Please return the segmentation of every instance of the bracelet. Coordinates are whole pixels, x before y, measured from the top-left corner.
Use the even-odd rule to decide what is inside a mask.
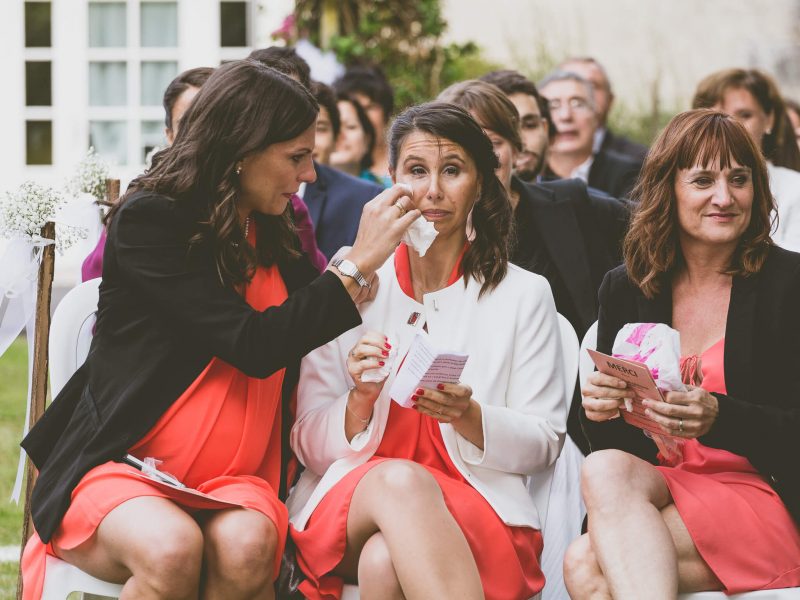
[[[371,420],[371,416],[365,419],[360,417],[357,413],[350,408],[349,403],[350,402],[346,402],[346,410],[362,423],[362,424],[367,425],[370,421]]]

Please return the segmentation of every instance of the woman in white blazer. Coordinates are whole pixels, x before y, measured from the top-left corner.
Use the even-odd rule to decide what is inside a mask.
[[[310,599],[340,595],[342,580],[359,583],[361,598],[484,598],[516,600],[534,596],[544,584],[538,562],[542,547],[539,516],[525,484],[528,476],[549,467],[558,456],[565,434],[566,409],[557,316],[547,280],[508,263],[511,215],[507,194],[494,172],[499,165],[490,141],[468,113],[450,104],[432,103],[409,109],[395,120],[390,137],[390,161],[393,180],[410,185],[414,204],[439,233],[423,258],[403,244],[379,270],[380,284],[375,299],[360,308],[363,324],[306,356],[302,365],[291,445],[305,469],[288,502],[298,563],[306,578],[299,590]],[[388,392],[415,335],[427,335],[433,347],[469,355],[459,384],[441,384],[435,389],[416,389],[413,409],[392,402]],[[378,383],[362,381],[363,372],[392,364],[388,378]]]

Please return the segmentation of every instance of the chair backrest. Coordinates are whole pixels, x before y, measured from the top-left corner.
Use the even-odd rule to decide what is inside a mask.
[[[578,373],[578,360],[579,344],[577,336],[571,324],[563,315],[558,314],[558,322],[561,340],[563,364],[564,368],[564,389],[567,415],[569,413]],[[529,491],[539,514],[542,536],[546,536],[545,527],[549,505],[550,490],[555,469],[555,462],[550,467],[531,476],[528,482]]]
[[[595,367],[594,363],[588,353],[586,349],[596,349],[597,341],[597,328],[598,324],[596,320],[590,327],[586,333],[580,345],[579,361],[580,367],[579,374],[580,384],[582,388],[590,373],[594,371]]]
[[[51,394],[54,398],[73,374],[85,361],[92,339],[99,294],[100,278],[96,278],[80,284],[68,292],[57,306],[52,319],[49,340],[49,363]]]

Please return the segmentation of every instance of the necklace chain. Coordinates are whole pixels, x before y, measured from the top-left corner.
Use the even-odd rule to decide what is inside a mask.
[[[244,234],[245,240],[247,241],[249,234],[250,217],[248,216],[245,221]]]

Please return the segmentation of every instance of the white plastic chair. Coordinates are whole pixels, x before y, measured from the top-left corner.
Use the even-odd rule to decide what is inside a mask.
[[[92,338],[98,299],[100,278],[82,283],[68,292],[57,306],[52,320],[49,341],[49,360],[51,393],[53,397],[57,395],[72,375],[85,361]],[[102,581],[91,576],[76,567],[53,556],[47,556],[42,600],[63,600],[74,592],[119,599],[123,586]]]
[[[728,596],[719,591],[684,594],[679,595],[679,600],[800,600],[800,588],[784,588],[786,589],[765,590],[750,592]],[[595,366],[586,349],[596,349],[597,341],[597,321],[588,330],[582,341],[580,351],[580,379],[582,386],[589,374],[595,370]]]

